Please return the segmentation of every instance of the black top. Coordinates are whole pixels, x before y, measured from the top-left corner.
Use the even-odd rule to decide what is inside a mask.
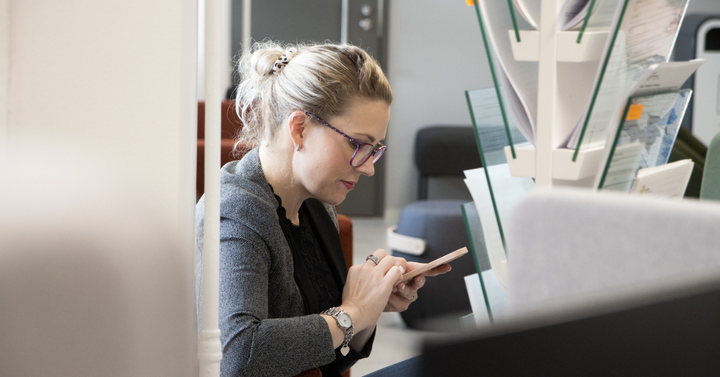
[[[287,241],[292,251],[295,267],[295,279],[299,286],[303,280],[312,287],[311,292],[303,292],[305,296],[315,296],[305,298],[307,314],[315,314],[332,307],[339,306],[342,302],[342,285],[334,276],[328,263],[321,250],[317,240],[310,225],[305,208],[301,206],[299,213],[299,225],[295,225],[288,219],[280,198],[275,194],[278,205],[277,210],[280,224],[284,232]]]
[[[311,203],[307,201],[299,208],[299,225],[295,225],[288,219],[280,197],[274,194],[278,204],[277,211],[279,222],[292,253],[295,280],[302,294],[307,314],[314,314],[319,313],[331,307],[339,306],[342,302],[342,291],[344,284],[344,280],[337,272],[337,268],[331,268],[326,252],[320,244],[315,234],[308,207]],[[371,350],[374,338],[373,334],[361,353],[351,350],[354,355],[351,359],[341,355],[340,351],[336,348],[336,359],[331,363],[320,367],[323,377],[338,377],[354,363],[354,359],[367,357]]]

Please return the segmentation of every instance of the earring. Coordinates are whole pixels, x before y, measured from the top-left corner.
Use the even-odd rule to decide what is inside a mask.
[[[298,150],[299,152],[300,146],[299,142],[297,145],[296,143],[296,147],[295,149],[296,153]]]

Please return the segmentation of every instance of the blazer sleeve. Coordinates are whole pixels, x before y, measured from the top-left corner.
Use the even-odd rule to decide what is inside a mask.
[[[268,300],[272,262],[269,247],[260,235],[232,219],[221,219],[220,271],[220,295],[219,320],[223,353],[221,376],[290,376],[333,362],[335,358],[331,335],[325,320],[319,315],[292,316],[287,318],[268,318]]]

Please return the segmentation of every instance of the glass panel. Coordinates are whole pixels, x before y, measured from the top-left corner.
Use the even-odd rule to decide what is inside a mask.
[[[635,180],[636,174],[639,169],[663,165],[667,163],[679,129],[692,93],[688,88],[684,90],[631,97],[628,100],[607,159],[598,187],[599,189],[629,192]]]
[[[576,149],[574,159],[579,151],[583,149],[605,146],[607,129],[610,125],[613,112],[625,100],[628,91],[638,80],[646,68],[655,63],[664,62],[669,59],[688,1],[684,0],[624,0],[618,3],[616,18],[611,29],[600,69],[596,76],[592,97],[585,113],[569,138],[568,147]]]
[[[479,214],[474,202],[470,202],[462,205],[462,211],[466,227],[466,231],[468,235],[470,247],[478,274],[483,296],[487,310],[490,323],[493,323],[493,318],[491,306],[488,299],[488,295],[483,278],[482,271],[489,270],[491,267],[487,252],[485,245],[485,240]]]
[[[505,117],[502,105],[507,101],[498,100],[498,92],[493,88],[466,91],[466,98],[474,129],[478,146],[483,164],[485,166],[507,163],[504,150],[505,146],[520,145],[526,145],[527,141],[517,127],[512,117]]]
[[[577,43],[581,43],[582,37],[585,31],[591,31],[595,32],[602,31],[608,31],[611,27],[616,8],[619,0],[591,0],[588,5],[588,9],[594,9],[590,12],[586,13],[580,28],[578,35]],[[569,1],[565,3],[567,4],[573,3]],[[560,29],[564,31],[568,29]]]
[[[516,61],[513,56],[510,38],[507,31],[515,29],[531,29],[530,25],[522,18],[514,22],[510,11],[514,8],[496,0],[480,0],[475,2],[475,8],[491,76],[493,80],[495,94],[499,103],[500,115],[509,131],[510,123],[514,122],[527,141],[533,142],[533,132],[537,110],[537,78],[538,62]],[[513,136],[506,130],[512,155],[515,156]],[[487,14],[492,16],[483,18]],[[514,119],[510,120],[511,114]]]

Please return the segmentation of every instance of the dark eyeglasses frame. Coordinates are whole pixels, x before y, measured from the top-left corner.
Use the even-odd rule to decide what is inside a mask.
[[[312,118],[331,129],[340,134],[347,139],[357,147],[350,161],[350,165],[354,167],[359,167],[363,165],[370,157],[375,156],[373,160],[374,165],[382,156],[387,148],[388,147],[379,142],[375,147],[372,144],[359,141],[349,136],[331,125],[322,119],[306,111],[304,113],[308,116]],[[372,152],[362,159],[360,163],[356,165],[353,162],[359,151],[364,145],[368,145],[374,148],[373,149]]]

